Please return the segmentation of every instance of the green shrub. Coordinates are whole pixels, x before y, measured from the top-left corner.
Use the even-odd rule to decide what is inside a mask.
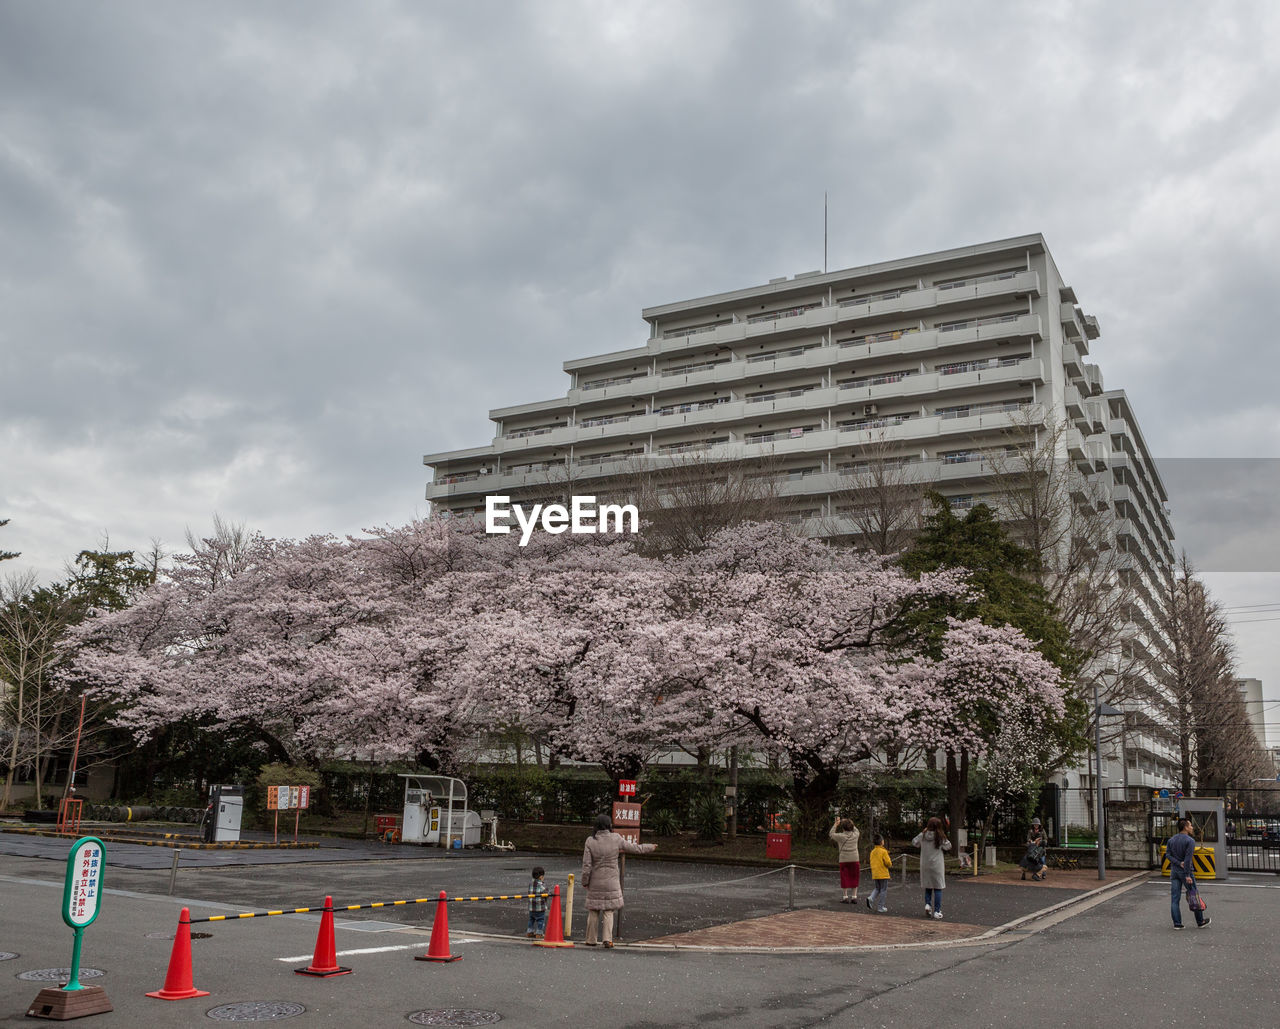
[[[642,823],[644,828],[648,829],[657,836],[667,838],[676,836],[681,829],[681,819],[675,812],[668,808],[664,808],[657,811],[647,819],[647,824]]]
[[[713,795],[704,795],[695,801],[691,815],[692,825],[699,840],[719,840],[724,830],[725,822],[724,804],[720,797]]]

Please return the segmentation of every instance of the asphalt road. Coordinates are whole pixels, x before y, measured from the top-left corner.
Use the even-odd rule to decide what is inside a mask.
[[[452,949],[463,960],[441,966],[411,960],[428,945],[424,927],[369,932],[340,918],[336,946],[354,974],[322,981],[295,975],[313,951],[316,923],[311,916],[283,916],[201,926],[212,934],[192,945],[195,984],[211,996],[168,1003],[143,996],[163,983],[172,943],[147,934],[173,930],[178,900],[163,896],[167,870],[111,868],[100,919],[85,932],[83,964],[98,970],[116,1011],[90,1019],[95,1026],[168,1026],[216,1025],[205,1013],[230,1002],[290,1002],[306,1008],[286,1024],[300,1026],[404,1026],[411,1012],[446,1008],[496,1012],[510,1026],[609,1025],[647,1029],[671,1026],[915,1026],[941,1023],[1002,1026],[1274,1025],[1275,926],[1280,915],[1280,879],[1265,875],[1203,886],[1215,922],[1208,930],[1171,931],[1166,882],[1145,882],[979,945],[817,954],[742,954],[646,951],[640,948],[544,950],[513,941],[469,935],[470,914],[451,911]],[[205,868],[180,872],[179,892],[211,911],[283,906],[282,890],[311,905],[337,871],[345,889],[389,890],[415,879],[430,887],[470,875],[524,889],[527,858],[474,860],[435,859]],[[58,919],[63,867],[57,859],[10,856],[0,858],[0,950],[19,954],[0,963],[0,1020],[19,1021],[42,984],[16,979],[19,973],[69,964],[72,935]],[[778,911],[777,875],[733,885],[710,885],[751,874],[746,870],[636,862],[632,880],[638,934],[641,908],[674,906],[696,919],[702,906]],[[986,905],[992,900],[978,886],[949,889],[948,904]],[[827,904],[828,874],[809,885],[811,903]],[[546,858],[552,877],[573,867],[568,859]],[[505,932],[524,917],[515,910],[499,915]],[[1044,890],[1003,890],[1044,903]],[[751,892],[731,901],[733,889]]]

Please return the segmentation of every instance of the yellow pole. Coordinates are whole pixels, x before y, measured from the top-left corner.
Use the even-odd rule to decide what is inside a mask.
[[[575,877],[573,873],[569,873],[567,877],[567,887],[565,904],[563,906],[563,936],[567,941],[571,936],[571,932],[573,905]]]
[[[978,852],[979,848],[976,842],[973,847],[973,868],[972,875],[977,878],[978,875]]]

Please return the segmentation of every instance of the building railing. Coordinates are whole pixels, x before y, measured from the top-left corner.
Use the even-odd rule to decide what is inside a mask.
[[[845,307],[862,305],[897,298],[907,293],[918,290],[917,286],[912,285],[854,297],[839,301],[838,307]]]
[[[772,432],[749,434],[744,437],[745,442],[752,444],[770,442],[779,440],[801,438],[808,434],[819,430],[819,426],[809,426],[807,427],[799,427]]]
[[[964,287],[970,285],[977,285],[982,283],[1012,279],[1023,273],[1027,269],[1016,269],[1003,271],[986,275],[944,282],[936,284],[934,288],[940,292]]]
[[[822,344],[809,344],[761,354],[750,355],[745,358],[746,363],[756,363],[800,355],[810,350],[819,348]]]
[[[620,415],[595,417],[585,419],[578,424],[582,427],[590,427],[613,424],[623,423],[642,415],[629,413]]]
[[[841,381],[837,383],[839,390],[870,387],[902,381],[915,373],[914,369],[903,371]]]
[[[960,362],[954,362],[937,366],[936,371],[939,375],[951,375],[974,371],[981,371],[996,368],[1016,366],[1030,357],[992,358]]]
[[[611,377],[587,381],[581,384],[580,388],[584,390],[591,390],[629,383],[638,379],[648,377],[648,372],[630,375]]]
[[[801,396],[820,388],[816,386],[809,386],[800,388],[750,395],[744,399],[747,404],[761,403],[775,400]]]
[[[659,371],[659,377],[670,377],[692,373],[717,367],[731,362],[725,360],[704,362],[669,367]]]
[[[664,330],[662,338],[669,339],[684,338],[695,335],[715,331],[722,324],[730,324],[728,323],[716,323],[716,324],[669,330]]]
[[[908,327],[900,329],[889,330],[838,341],[838,345],[842,348],[846,348],[852,346],[892,341],[920,331],[919,327]]]
[[[702,410],[713,408],[729,402],[730,398],[725,397],[721,398],[714,398],[710,400],[673,405],[657,409],[654,413],[659,416],[663,417],[677,414],[692,413]]]
[[[565,425],[558,425],[554,426],[548,426],[505,433],[503,439],[517,439],[549,434],[561,428],[565,428]]]
[[[939,323],[935,326],[939,333],[949,332],[974,327],[1013,322],[1024,316],[1028,312],[1008,312],[997,315],[981,318]]]
[[[820,302],[792,307],[777,311],[750,316],[746,319],[748,324],[755,324],[768,321],[774,321],[799,316],[823,306]]]
[[[837,422],[837,427],[843,431],[859,431],[871,429],[891,427],[900,425],[909,420],[911,416],[906,414],[895,415],[871,418],[863,418],[841,421]]]

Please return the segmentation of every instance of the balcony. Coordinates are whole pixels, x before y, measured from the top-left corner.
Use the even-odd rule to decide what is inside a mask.
[[[1090,394],[1096,397],[1101,395],[1104,391],[1104,384],[1102,372],[1099,366],[1092,364],[1084,363],[1083,367]]]
[[[1109,420],[1109,409],[1105,400],[1095,397],[1091,397],[1083,402],[1085,417],[1091,428],[1089,435],[1101,434],[1106,433]]]
[[[1079,348],[1073,343],[1065,342],[1062,346],[1062,360],[1064,368],[1071,378],[1082,378],[1084,374]]]
[[[1064,329],[1067,338],[1078,341],[1084,339],[1084,327],[1081,320],[1077,316],[1077,310],[1072,303],[1060,303],[1060,321]]]

